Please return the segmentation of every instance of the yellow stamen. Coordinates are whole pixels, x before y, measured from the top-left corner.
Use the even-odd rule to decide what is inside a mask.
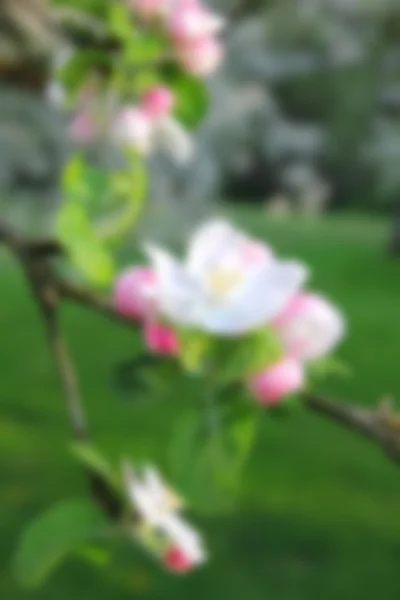
[[[237,286],[241,284],[243,280],[243,275],[239,270],[218,268],[211,271],[208,276],[208,286],[213,295],[220,297],[224,296]]]

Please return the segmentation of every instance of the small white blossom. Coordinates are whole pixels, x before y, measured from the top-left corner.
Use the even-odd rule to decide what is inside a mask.
[[[304,283],[307,276],[307,269],[296,261],[281,261],[274,257],[270,249],[259,242],[250,239],[223,220],[217,220],[206,224],[197,231],[190,242],[186,262],[180,262],[164,249],[151,245],[145,246],[156,275],[152,293],[159,312],[172,322],[186,326],[207,330],[220,335],[240,335],[261,326],[275,318]]]
[[[186,570],[204,562],[207,556],[200,534],[180,516],[179,512],[183,507],[183,501],[165,484],[156,470],[152,467],[147,467],[142,477],[137,476],[128,465],[124,465],[124,477],[125,485],[129,498],[134,509],[139,515],[143,524],[149,526],[150,530],[157,530],[165,537],[166,541],[163,558],[167,565],[174,570],[180,570],[178,565],[174,565],[173,554],[179,552],[179,562],[183,562]]]

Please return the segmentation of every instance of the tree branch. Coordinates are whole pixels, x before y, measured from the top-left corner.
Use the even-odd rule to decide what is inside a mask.
[[[63,251],[56,241],[52,243],[37,241],[33,244],[31,240],[23,238],[0,220],[0,241],[6,244],[19,258],[29,279],[35,299],[42,313],[49,339],[51,350],[57,366],[66,399],[70,421],[75,435],[79,439],[86,439],[87,431],[83,415],[75,373],[65,343],[60,334],[57,319],[57,305],[64,300],[71,301],[131,327],[137,327],[136,323],[130,319],[119,314],[108,300],[93,292],[67,280],[57,273],[51,261],[56,249],[58,254]],[[400,417],[387,402],[382,402],[375,410],[341,402],[332,401],[314,394],[304,394],[302,399],[305,407],[326,419],[332,421],[377,443],[393,461],[400,464]],[[96,484],[104,487],[104,482],[98,480]],[[40,252],[35,252],[35,248],[41,248]],[[105,493],[103,488],[100,495]]]
[[[19,261],[25,274],[31,289],[33,298],[40,311],[47,335],[50,349],[63,391],[69,420],[74,437],[79,441],[89,441],[88,431],[83,409],[76,372],[66,343],[62,336],[58,320],[58,307],[63,298],[58,279],[50,262],[55,250],[58,254],[61,249],[57,243],[39,242],[33,243],[18,234],[4,222],[0,221],[0,242],[6,244]],[[120,514],[122,509],[120,500],[106,480],[96,472],[86,469],[90,487],[96,501],[111,518],[117,518]],[[98,298],[97,304],[88,294],[87,302],[94,303],[100,311],[102,304]],[[74,288],[70,285],[70,293],[74,296]],[[77,293],[78,298],[82,298],[82,294]],[[41,252],[36,252],[39,247]]]
[[[326,419],[331,420],[351,431],[356,432],[380,445],[387,455],[396,463],[400,463],[400,417],[393,408],[391,400],[385,399],[374,409],[361,408],[355,405],[334,401],[312,394],[305,394],[302,399],[305,406],[312,411]]]

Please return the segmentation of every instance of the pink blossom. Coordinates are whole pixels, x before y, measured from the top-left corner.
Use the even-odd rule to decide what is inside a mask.
[[[175,103],[175,98],[173,93],[165,86],[154,86],[145,93],[141,105],[142,109],[147,116],[152,119],[156,119],[165,116],[171,112]]]
[[[144,333],[146,343],[149,349],[156,354],[175,355],[178,351],[178,340],[173,330],[161,324],[151,321],[146,323]]]
[[[168,11],[169,4],[169,0],[129,0],[129,6],[135,13],[141,17],[146,20],[164,16]]]
[[[199,76],[204,76],[212,74],[218,68],[222,61],[224,54],[223,47],[220,42],[212,37],[207,36],[195,40],[178,45],[176,49],[177,53],[177,58],[184,68],[190,73]]]
[[[183,574],[191,570],[194,565],[192,560],[186,555],[182,549],[175,545],[169,547],[166,551],[164,558],[164,563],[167,568],[172,571]]]
[[[225,24],[225,20],[217,14],[211,12],[199,2],[192,0],[178,0],[175,4],[170,16],[168,23],[168,30],[174,42],[179,44],[194,41],[216,33],[222,30]]]
[[[300,293],[294,297],[285,310],[275,322],[276,329],[284,345],[286,351],[290,356],[302,360],[308,360],[317,358],[326,354],[341,340],[345,332],[345,324],[341,313],[324,297],[311,293]]]
[[[134,148],[142,154],[147,154],[151,151],[152,147],[153,125],[152,121],[144,111],[135,107],[124,107],[117,116],[113,125],[113,135],[116,141],[120,143],[127,144]]]
[[[75,115],[75,116],[69,124],[68,128],[68,132],[71,139],[75,142],[79,144],[87,144],[91,142],[95,137],[96,133],[96,129],[95,124],[92,117],[87,113],[83,112]]]
[[[119,313],[127,317],[140,320],[148,317],[154,312],[154,304],[150,296],[150,290],[155,281],[155,276],[152,270],[146,267],[134,267],[122,273],[117,279],[114,287],[113,302],[116,309]]]
[[[300,363],[290,358],[284,358],[284,359],[263,371],[253,376],[249,381],[250,389],[259,403],[267,405],[273,405],[277,404],[287,395],[300,391],[303,387],[305,383],[305,376],[304,371]]]

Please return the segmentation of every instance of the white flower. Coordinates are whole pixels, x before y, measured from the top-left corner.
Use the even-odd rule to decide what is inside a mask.
[[[141,515],[142,519],[152,526],[158,526],[169,515],[183,507],[183,502],[162,480],[156,470],[152,467],[147,467],[144,471],[144,475],[140,478],[134,474],[129,465],[124,465],[124,473],[125,485],[130,499],[136,510]]]
[[[145,155],[149,154],[152,148],[152,143],[153,127],[150,119],[141,109],[128,107],[119,113],[114,123],[113,130],[113,138],[119,143],[131,146],[141,154]]]
[[[134,474],[129,465],[124,465],[124,479],[127,492],[132,505],[144,524],[149,526],[151,530],[157,529],[166,539],[166,546],[162,557],[167,566],[176,571],[189,569],[196,565],[200,564],[206,560],[206,554],[200,534],[181,517],[179,512],[183,505],[182,500],[164,483],[156,470],[150,466],[146,468],[144,474],[141,478]],[[178,557],[174,555],[178,552]]]
[[[165,152],[173,158],[179,165],[187,162],[192,158],[193,152],[193,142],[191,137],[178,121],[168,115],[163,116],[156,118],[149,116],[142,108],[129,107],[122,110],[117,117],[114,123],[113,132],[114,139],[118,142],[132,147],[141,154],[147,155],[157,150]]]
[[[223,219],[207,223],[195,233],[189,245],[187,260],[183,263],[179,262],[165,250],[148,244],[146,249],[154,268],[156,282],[152,291],[154,299],[160,313],[173,322],[190,327],[204,329],[220,335],[239,335],[254,329],[274,319],[303,284],[307,276],[307,271],[301,263],[290,261],[279,261],[266,246],[248,238]]]
[[[155,147],[161,149],[169,155],[179,164],[184,164],[190,161],[194,152],[194,145],[191,137],[178,121],[172,117],[168,116],[164,116],[155,122],[153,133],[153,143]]]

